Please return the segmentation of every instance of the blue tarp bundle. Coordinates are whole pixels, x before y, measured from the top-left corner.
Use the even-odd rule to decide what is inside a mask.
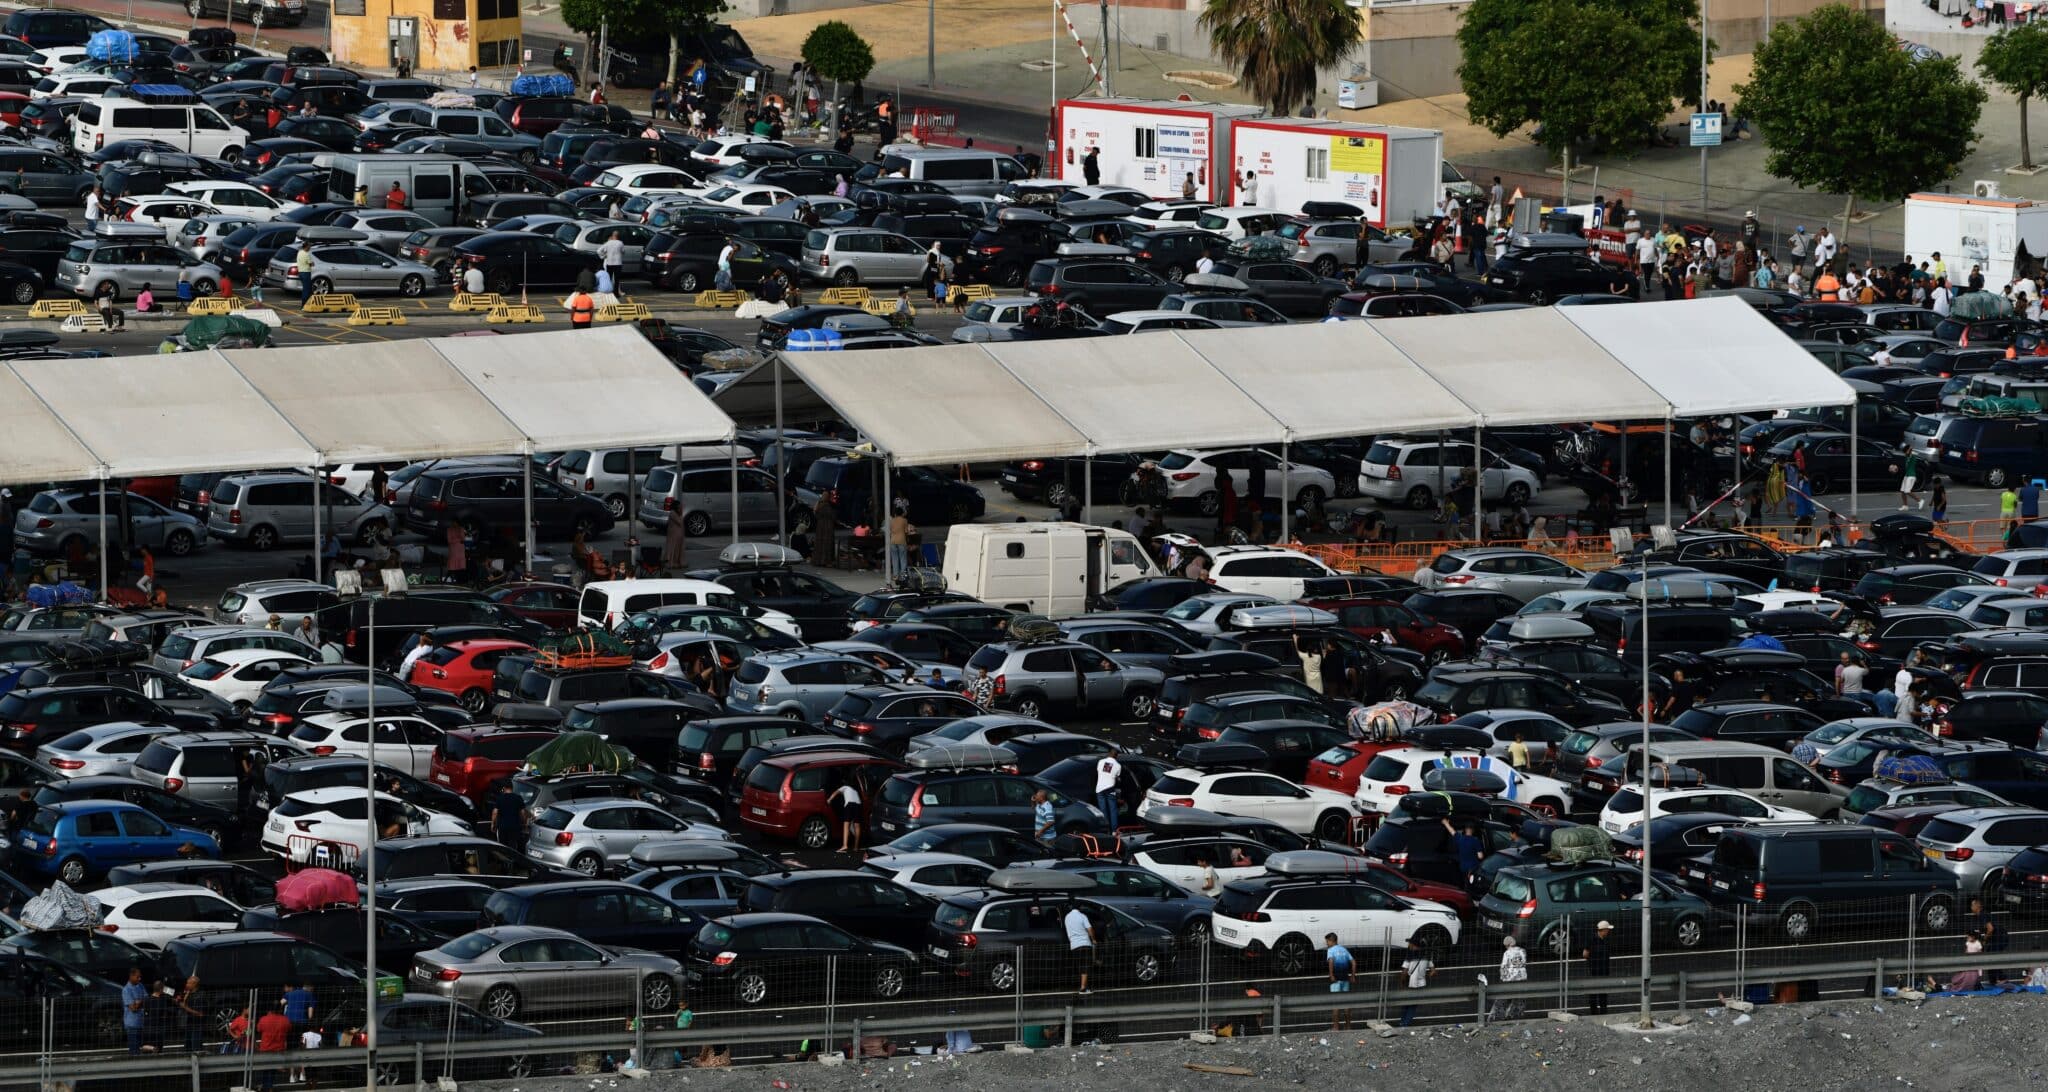
[[[558,74],[539,75],[535,74],[524,74],[514,78],[510,86],[511,94],[525,96],[551,96],[570,97],[575,94],[575,83],[569,76]]]
[[[1943,770],[1928,757],[1923,755],[1885,756],[1875,764],[1874,776],[1889,778],[1907,784],[1930,784],[1943,783],[1949,780]]]
[[[90,59],[100,61],[131,61],[138,55],[138,47],[133,34],[127,31],[111,29],[95,32],[86,44],[87,54]]]

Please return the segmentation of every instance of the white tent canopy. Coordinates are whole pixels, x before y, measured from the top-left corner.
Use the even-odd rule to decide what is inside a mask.
[[[1662,419],[1670,404],[1560,313],[1567,310],[1630,309],[1628,304],[1604,308],[1530,308],[1425,319],[1401,319],[1368,324],[1406,356],[1472,408],[1483,426],[1503,426],[1597,420]]]
[[[1729,296],[1690,301],[1669,301],[1623,306],[1568,307],[1554,309],[1668,401],[1676,418],[1854,404],[1855,391],[1739,298]]]
[[[1281,441],[1286,427],[1212,366],[1177,331],[1119,337],[987,343],[982,348],[1090,440],[1098,452],[1148,451],[1187,446],[1216,447]]]
[[[1289,431],[1290,438],[1311,440],[1406,430],[1420,431],[1469,427],[1475,414],[1472,407],[1415,364],[1368,323],[1341,322],[1265,328],[1247,327],[1190,336],[1186,343]]]
[[[729,438],[733,423],[635,329],[616,329],[410,340],[357,345],[0,363],[0,481],[23,482],[101,477],[113,478],[630,444],[687,443]]]
[[[861,423],[867,436],[907,465],[928,465],[1008,459],[1020,450],[1046,456],[1084,454],[1089,448],[1088,440],[1018,378],[991,360],[979,345],[960,344],[907,350],[799,353],[790,355],[788,367],[830,404]],[[878,377],[876,363],[886,363],[887,378]]]

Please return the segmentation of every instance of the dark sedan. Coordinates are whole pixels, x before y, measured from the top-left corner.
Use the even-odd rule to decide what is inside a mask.
[[[570,249],[552,238],[520,232],[491,232],[458,244],[454,249],[454,266],[463,271],[473,266],[481,270],[487,291],[508,295],[525,288],[574,288],[585,273],[594,276],[600,265],[598,255]]]
[[[1801,446],[1805,449],[1806,479],[1809,493],[1817,495],[1847,489],[1852,477],[1852,462],[1860,486],[1880,493],[1895,488],[1899,479],[1900,460],[1894,447],[1865,437],[1854,440],[1856,454],[1852,457],[1852,437],[1844,433],[1816,429],[1780,440],[1763,458],[1763,463],[1793,463]]]
[[[1344,293],[1344,282],[1314,274],[1309,269],[1290,260],[1233,259],[1214,263],[1212,274],[1235,278],[1249,287],[1252,295],[1289,317],[1302,318],[1319,317],[1328,313],[1331,302]]]

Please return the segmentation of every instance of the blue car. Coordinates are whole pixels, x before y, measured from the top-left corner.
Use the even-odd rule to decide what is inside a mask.
[[[80,800],[42,806],[15,838],[16,867],[59,879],[75,887],[119,865],[194,857],[219,858],[221,850],[215,839],[198,830],[171,825],[140,806],[120,801]]]

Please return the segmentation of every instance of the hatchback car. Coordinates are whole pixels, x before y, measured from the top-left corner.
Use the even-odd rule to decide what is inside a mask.
[[[94,490],[40,491],[14,514],[14,544],[36,554],[62,557],[98,541],[102,495]],[[131,492],[124,497],[108,493],[109,518],[129,520],[134,532],[131,542],[174,557],[184,557],[207,541],[206,528],[198,519]]]
[[[174,827],[139,806],[118,801],[80,800],[41,806],[15,837],[17,865],[76,887],[118,865],[183,856],[219,857],[222,848],[213,838],[196,829]]]
[[[601,799],[560,803],[543,809],[532,817],[526,851],[535,860],[595,876],[624,863],[633,850],[644,843],[683,840],[725,841],[726,833],[714,825],[684,821],[662,809],[635,800]]]
[[[296,253],[280,250],[273,256],[263,275],[264,283],[290,291],[299,291],[306,278],[310,277],[312,293],[391,294],[417,298],[439,282],[438,274],[431,266],[391,256],[369,246],[328,245],[309,249],[310,264],[302,269]]]

